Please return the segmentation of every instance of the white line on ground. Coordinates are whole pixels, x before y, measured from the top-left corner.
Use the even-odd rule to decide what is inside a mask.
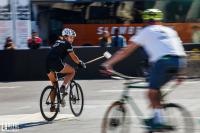
[[[22,86],[0,86],[0,89],[9,89],[20,88]]]
[[[142,118],[143,119],[144,118],[148,118],[152,116],[150,115],[141,116],[133,115],[128,115],[125,117],[132,118]],[[200,117],[182,117],[185,118],[189,118],[196,119],[200,119]],[[172,117],[175,118],[177,117]],[[120,115],[119,117],[121,117]],[[178,116],[177,118],[179,118]],[[167,117],[166,116],[166,118],[167,118]]]
[[[98,92],[104,93],[111,92],[109,93],[118,92],[122,92],[124,90],[121,89],[117,89],[119,90],[99,90]],[[130,92],[143,92],[148,91],[148,89],[130,89]],[[170,89],[165,89],[165,91],[168,91],[172,89]]]
[[[104,104],[102,105],[84,105],[84,108],[91,109],[92,109],[95,108],[93,109],[98,108],[107,107],[109,106]]]
[[[25,109],[28,109],[32,107],[30,106],[24,106],[16,108],[21,110]]]

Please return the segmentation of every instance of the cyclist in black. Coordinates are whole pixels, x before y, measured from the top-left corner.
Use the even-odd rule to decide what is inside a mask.
[[[74,30],[68,28],[64,28],[62,32],[62,39],[57,40],[50,51],[47,57],[46,64],[47,69],[47,73],[48,77],[52,84],[55,89],[54,90],[51,94],[50,96],[52,104],[53,102],[54,104],[56,93],[56,89],[58,86],[58,84],[55,76],[55,72],[59,72],[67,75],[64,78],[63,84],[62,84],[60,89],[61,93],[65,93],[65,87],[68,83],[71,79],[72,80],[75,74],[75,71],[73,67],[72,67],[68,64],[63,61],[66,57],[66,56],[70,56],[70,57],[78,66],[82,68],[86,68],[86,67],[85,63],[80,60],[76,55],[73,50],[72,44],[76,36],[76,34]],[[53,103],[50,109],[51,112],[55,111],[55,106]]]

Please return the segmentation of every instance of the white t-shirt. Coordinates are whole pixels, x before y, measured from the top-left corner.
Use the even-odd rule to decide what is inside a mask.
[[[176,31],[171,28],[165,26],[159,25],[150,25],[152,26],[148,26],[143,29],[134,36],[130,38],[130,41],[134,42],[139,45],[143,47],[146,51],[150,59],[150,62],[155,62],[165,55],[171,55],[186,56],[184,49],[182,45],[182,42],[179,37]]]

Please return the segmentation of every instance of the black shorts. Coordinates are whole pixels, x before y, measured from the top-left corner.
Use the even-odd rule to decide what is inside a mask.
[[[47,58],[46,63],[46,72],[48,73],[52,71],[55,72],[60,72],[64,67],[63,63],[62,62],[59,58]]]

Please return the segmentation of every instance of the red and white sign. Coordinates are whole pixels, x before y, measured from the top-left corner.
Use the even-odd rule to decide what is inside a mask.
[[[64,27],[68,27],[73,29],[76,31],[77,35],[77,36],[74,43],[76,45],[83,45],[85,44],[98,45],[99,41],[99,39],[104,31],[108,31],[113,35],[115,29],[118,28],[121,35],[125,36],[127,40],[133,35],[141,29],[144,25],[142,24],[65,24]],[[192,32],[194,26],[197,25],[200,27],[200,24],[198,23],[164,23],[164,25],[174,28],[178,33],[181,39],[184,43],[191,43],[192,41],[192,36],[193,30]]]

